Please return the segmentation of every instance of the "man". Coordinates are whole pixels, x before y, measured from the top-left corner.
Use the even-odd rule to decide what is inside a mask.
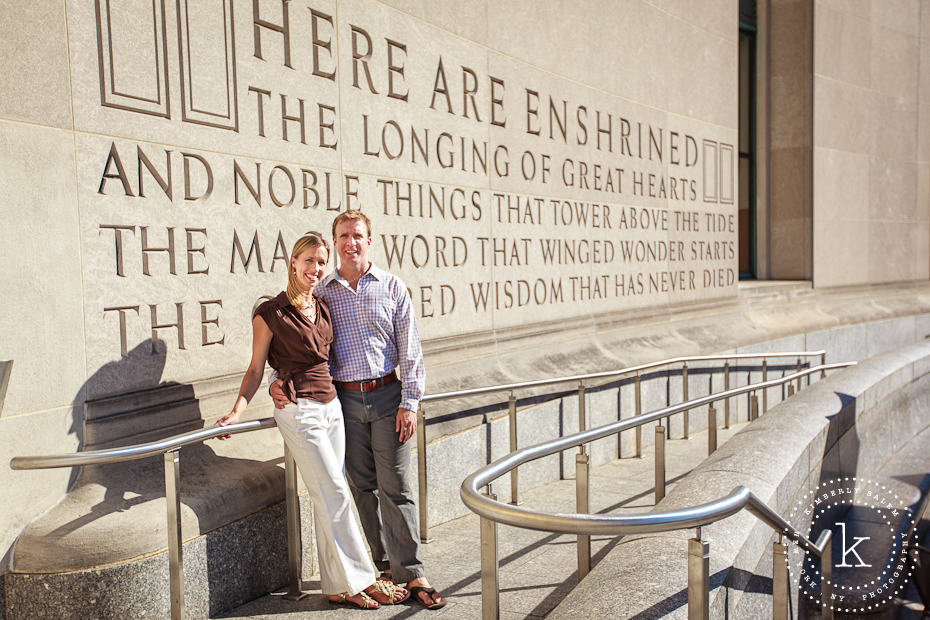
[[[425,372],[418,332],[410,298],[405,286],[398,278],[374,266],[367,256],[371,241],[371,225],[368,217],[355,209],[338,214],[332,225],[334,253],[339,257],[339,267],[320,282],[313,292],[326,302],[332,314],[334,329],[333,356],[330,367],[344,413],[346,440],[346,468],[365,534],[377,568],[396,583],[403,583],[419,603],[431,610],[446,605],[446,600],[429,585],[420,556],[416,506],[409,480],[410,448],[408,442],[415,434],[417,422],[415,411],[424,392]],[[288,403],[278,381],[270,391],[277,407]]]

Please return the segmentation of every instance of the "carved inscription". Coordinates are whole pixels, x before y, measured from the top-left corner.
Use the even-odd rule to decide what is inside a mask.
[[[423,36],[450,36],[402,19],[380,4],[363,13],[304,0],[225,0],[205,8],[188,1],[155,3],[130,31],[113,0],[96,0],[100,105],[131,120],[164,116],[156,128],[171,139],[89,137],[81,186],[86,198],[88,254],[94,255],[89,279],[102,293],[89,304],[112,354],[126,356],[141,339],[180,355],[202,355],[243,344],[254,300],[274,294],[284,286],[291,244],[309,229],[327,233],[336,212],[361,207],[373,220],[372,260],[405,279],[425,337],[716,297],[735,294],[737,246],[733,133],[695,119],[662,114],[457,40],[454,45],[424,44]],[[147,44],[133,47],[125,39],[145,31]],[[182,115],[170,119],[171,93]]]

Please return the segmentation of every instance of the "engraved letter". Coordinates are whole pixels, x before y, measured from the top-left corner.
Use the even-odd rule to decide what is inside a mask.
[[[208,318],[207,313],[207,306],[212,305],[217,305],[222,309],[222,300],[211,300],[209,301],[200,301],[201,317],[202,346],[207,346],[217,344],[223,345],[225,340],[225,335],[221,331],[222,336],[217,340],[210,340],[208,337],[208,325],[212,324],[219,328],[219,317]]]
[[[193,247],[193,237],[194,233],[202,234],[205,238],[207,235],[207,230],[203,228],[185,228],[186,236],[187,274],[209,274],[209,264],[203,269],[194,269],[194,255],[198,253],[205,258],[205,245],[198,247]]]
[[[135,311],[138,316],[139,310],[139,306],[123,306],[119,307],[103,308],[104,313],[111,311],[119,311],[120,342],[121,356],[124,357],[128,357],[128,351],[125,313],[130,310]]]
[[[440,94],[444,96],[446,101],[448,113],[454,115],[445,75],[441,56],[440,56],[434,81],[433,93],[430,106],[431,109],[435,109],[435,102],[437,94]]]
[[[322,148],[336,149],[338,141],[334,130],[335,124],[336,112],[335,107],[320,103],[318,104],[319,122],[319,146]],[[327,142],[325,130],[328,130],[332,138],[332,142]],[[329,121],[324,116],[324,112],[329,112]]]
[[[505,87],[504,80],[491,76],[490,79],[491,84],[490,91],[490,124],[506,128],[506,118],[502,119],[498,119],[497,112],[499,109],[503,113],[503,91]],[[496,86],[500,86],[501,90],[500,97],[497,93]]]
[[[327,50],[330,59],[332,62],[332,48],[331,50],[333,21],[332,17],[316,10],[311,7],[312,44],[313,48],[313,75],[335,81],[336,68],[334,64],[331,71],[325,71],[320,68],[320,52],[319,48],[323,48]],[[320,39],[318,26],[321,19],[329,23],[330,29],[330,38],[324,41]]]
[[[168,234],[168,243],[167,247],[160,248],[156,247],[149,247],[148,242],[148,227],[144,226],[140,226],[143,273],[150,276],[149,261],[149,252],[159,252],[163,251],[168,253],[169,261],[169,270],[172,275],[176,275],[176,268],[174,250],[174,239],[173,232],[174,228],[167,228]]]
[[[387,46],[388,76],[388,97],[397,99],[407,102],[409,89],[405,89],[403,93],[395,90],[394,85],[394,74],[396,73],[400,78],[400,82],[404,83],[404,64],[395,65],[393,55],[395,49],[400,50],[406,55],[407,49],[405,45],[386,38]]]
[[[477,80],[477,76],[473,70],[462,65],[463,87],[463,116],[469,119],[468,106],[470,100],[475,116],[475,120],[479,122],[481,121],[475,101],[475,94],[478,88]]]
[[[183,317],[183,303],[177,301],[176,306],[176,317],[177,322],[173,324],[157,324],[157,306],[149,304],[151,320],[152,355],[158,353],[157,346],[158,339],[156,330],[160,329],[173,327],[177,329],[178,344],[178,348],[182,350],[186,348],[184,344]]]
[[[262,262],[260,247],[257,231],[255,233],[249,250],[248,257],[246,257],[236,231],[234,229],[233,247],[231,255],[230,269],[230,273],[235,273],[235,269],[236,255],[238,254],[240,262],[243,266],[246,272],[248,272],[249,265],[254,255],[259,273],[264,273]]]
[[[254,56],[260,59],[264,60],[261,49],[261,27],[283,34],[284,50],[284,65],[289,68],[292,68],[290,59],[289,26],[288,0],[282,0],[283,25],[278,25],[260,18],[259,15],[259,0],[253,0],[253,25],[254,47]]]
[[[105,184],[107,179],[120,179],[126,196],[134,196],[114,142],[112,142],[111,147],[105,165],[98,191],[99,194],[104,194]],[[117,172],[113,173],[109,172],[111,162],[116,166]]]
[[[540,131],[539,126],[533,127],[533,120],[534,118],[538,119],[538,101],[539,99],[538,92],[527,88],[525,89],[526,95],[526,133],[534,135],[540,135]]]
[[[138,180],[139,196],[144,197],[143,175],[142,171],[144,166],[152,176],[170,201],[172,197],[171,164],[170,150],[165,150],[166,158],[166,170],[165,174],[167,180],[157,171],[152,163],[137,144],[137,154]]]
[[[213,179],[212,170],[208,163],[202,156],[191,153],[182,153],[185,188],[185,200],[191,201],[206,198],[212,194],[213,184]],[[190,159],[193,158],[201,163],[206,174],[206,188],[200,195],[196,196],[191,192]]]
[[[358,80],[358,66],[360,62],[364,70],[370,92],[374,94],[378,94],[373,83],[368,63],[371,58],[372,46],[372,42],[370,37],[366,31],[353,25],[351,26],[352,36],[353,80],[353,86],[359,89]],[[365,39],[367,50],[363,53],[359,52],[358,45],[360,37]]]
[[[264,113],[263,115],[264,108],[262,96],[270,98],[271,92],[266,90],[251,86],[248,87],[249,92],[253,92],[256,93],[257,107],[258,131],[260,137],[265,137],[264,128]]]
[[[123,231],[127,230],[134,233],[135,226],[111,225],[100,224],[99,229],[114,229],[115,243],[116,273],[120,277],[125,277],[123,266],[123,257],[122,234]]]

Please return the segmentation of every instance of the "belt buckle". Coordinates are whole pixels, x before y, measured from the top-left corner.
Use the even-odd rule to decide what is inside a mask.
[[[379,379],[374,379],[372,380],[360,382],[360,390],[365,393],[372,391],[378,387],[379,387],[378,383]]]

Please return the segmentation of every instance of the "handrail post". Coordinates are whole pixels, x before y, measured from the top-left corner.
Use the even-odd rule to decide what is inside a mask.
[[[789,382],[786,387],[787,387],[787,397],[789,398],[793,396],[795,392],[794,385],[793,383]]]
[[[425,413],[423,407],[419,406],[417,412],[417,422],[416,435],[418,470],[418,500],[419,522],[419,534],[421,543],[429,543],[433,540],[428,535],[429,524],[428,519],[428,488],[427,455]]]
[[[578,404],[579,426],[579,432],[587,431],[586,416],[585,393],[585,387],[583,382],[579,382],[578,393]],[[586,454],[586,444],[579,445],[579,454]]]
[[[759,412],[758,400],[758,396],[753,392],[751,394],[750,403],[749,420],[752,421],[758,418]]]
[[[284,447],[285,479],[285,503],[287,534],[288,564],[288,591],[283,597],[289,600],[299,600],[308,594],[302,590],[302,547],[300,521],[300,508],[298,498],[298,470],[293,455],[285,442]]]
[[[583,515],[589,514],[589,456],[583,453],[576,455],[576,513]],[[591,554],[590,535],[578,534],[577,540],[578,580],[582,579],[590,572],[591,562]]]
[[[698,527],[695,534],[695,538],[689,539],[688,554],[688,620],[709,620],[709,542],[702,540],[700,527]]]
[[[797,358],[796,371],[798,373],[800,373],[802,368],[802,363],[800,357]],[[799,391],[801,390],[801,378],[799,375],[796,380],[796,390]]]
[[[508,404],[509,435],[510,445],[510,453],[518,451],[517,420],[516,398],[512,390],[509,395]],[[511,487],[511,504],[515,505],[519,505],[518,469],[514,468],[510,473]]]
[[[729,397],[724,400],[724,429],[730,429],[730,399]],[[724,364],[724,391],[728,391],[730,388],[730,370],[729,361],[727,360]]]
[[[788,602],[789,582],[787,558],[787,547],[782,541],[782,535],[779,533],[778,542],[773,543],[773,620],[788,620]]]
[[[767,410],[767,389],[763,388],[762,390],[762,405],[761,412],[764,414]],[[763,383],[767,381],[767,359],[763,359],[762,364],[762,381]]]
[[[820,557],[821,567],[821,585],[822,615],[824,620],[834,620],[834,613],[832,601],[833,597],[833,575],[832,552],[832,533],[827,529],[823,552]]]
[[[826,363],[826,353],[824,352],[825,353],[821,353],[821,366],[824,366]],[[826,376],[825,371],[826,373],[825,369],[821,369],[821,379],[824,379]]]
[[[682,375],[683,402],[687,402],[689,398],[688,371],[688,364],[683,362]],[[689,411],[687,408],[683,413],[683,439],[689,439]],[[671,425],[669,422],[669,429]]]
[[[638,371],[635,376],[635,414],[638,418],[642,413],[641,377]],[[643,454],[642,447],[642,425],[638,425],[635,430],[636,456],[638,458],[642,458]]]
[[[482,616],[483,620],[497,620],[500,616],[499,593],[499,579],[497,523],[490,519],[480,516],[481,568]],[[497,496],[492,493],[487,496],[496,501]]]
[[[718,443],[717,432],[717,427],[716,410],[712,403],[708,407],[708,419],[707,423],[708,429],[708,456],[712,454],[716,451]]]
[[[654,465],[655,487],[655,503],[657,504],[665,497],[666,491],[665,454],[665,429],[660,424],[655,427],[655,461]]]
[[[179,456],[179,450],[172,450],[164,453],[165,488],[166,494],[170,596],[170,607],[172,620],[182,620],[184,613],[183,566],[182,531],[180,513],[181,508],[179,490],[180,485]]]

